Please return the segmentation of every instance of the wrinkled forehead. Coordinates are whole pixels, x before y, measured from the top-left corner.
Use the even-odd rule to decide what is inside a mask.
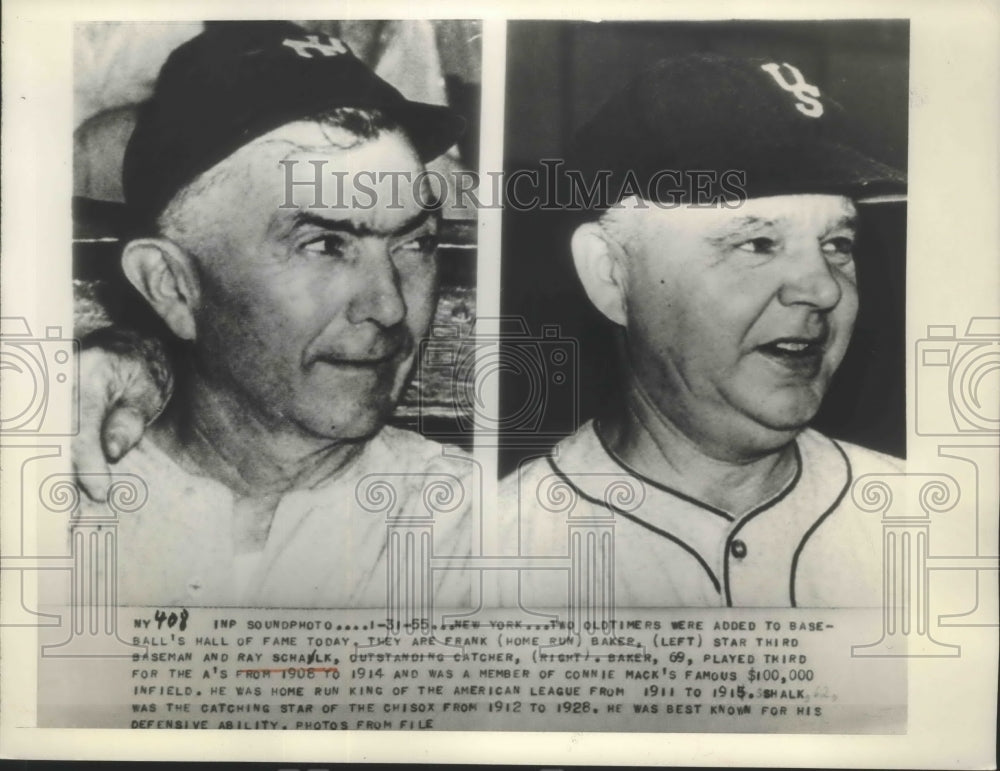
[[[235,152],[231,158],[255,159],[260,162],[267,158],[273,159],[286,157],[296,154],[312,155],[319,159],[340,157],[350,151],[385,138],[390,139],[395,149],[416,159],[417,155],[412,144],[401,129],[373,129],[371,133],[360,134],[344,126],[308,120],[302,120],[285,124],[255,139]]]
[[[737,208],[723,209],[712,207],[705,209],[687,208],[688,216],[696,216],[711,223],[711,217],[702,217],[701,212],[718,212],[722,215],[714,221],[721,222],[756,222],[821,229],[845,223],[853,223],[856,217],[856,209],[852,200],[844,196],[824,194],[796,194],[754,198],[748,199]]]
[[[300,121],[287,124],[252,141],[205,173],[205,198],[199,203],[210,208],[217,217],[233,217],[245,226],[250,223],[264,225],[300,210],[323,213],[335,218],[356,220],[375,230],[393,230],[422,206],[427,180],[423,175],[424,167],[410,141],[402,131],[395,129],[380,130],[372,136],[361,136],[341,126],[331,126],[309,121]]]
[[[612,227],[633,235],[647,234],[660,236],[670,233],[694,236],[741,229],[767,227],[790,231],[823,233],[836,227],[854,227],[857,215],[853,200],[843,196],[823,194],[795,194],[754,198],[728,205],[714,204],[707,206],[689,204],[667,207],[632,197],[625,199],[607,212],[605,219]]]

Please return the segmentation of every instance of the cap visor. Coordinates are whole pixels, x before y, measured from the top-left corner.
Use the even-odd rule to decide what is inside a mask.
[[[743,169],[746,173],[746,192],[748,197],[760,197],[770,195],[814,193],[842,195],[858,200],[888,199],[897,200],[906,199],[907,179],[905,174],[850,147],[832,143],[799,147],[773,147],[756,163]]]

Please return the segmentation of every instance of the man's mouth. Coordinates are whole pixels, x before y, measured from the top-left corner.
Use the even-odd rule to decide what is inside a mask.
[[[393,357],[365,358],[343,358],[321,357],[317,361],[335,366],[350,367],[358,367],[362,368],[367,367],[373,368],[393,360]]]
[[[818,373],[822,363],[826,345],[826,335],[816,338],[794,337],[778,338],[759,346],[757,350],[782,367],[800,376],[813,377]]]
[[[400,355],[400,348],[394,351],[374,356],[345,356],[323,355],[316,357],[315,361],[335,366],[345,367],[374,368],[384,364],[397,361]]]
[[[355,354],[346,352],[329,352],[316,355],[312,361],[339,367],[374,368],[388,364],[396,364],[407,356],[413,348],[412,344],[404,342],[379,347]]]

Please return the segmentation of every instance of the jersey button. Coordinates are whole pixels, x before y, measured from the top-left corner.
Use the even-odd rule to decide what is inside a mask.
[[[734,539],[730,545],[730,554],[737,559],[741,560],[746,557],[748,551],[746,543],[739,539]]]

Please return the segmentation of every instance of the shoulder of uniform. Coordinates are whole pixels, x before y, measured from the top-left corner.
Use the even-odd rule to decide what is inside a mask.
[[[500,480],[498,490],[499,497],[517,496],[522,484],[528,480],[537,478],[552,472],[548,453],[542,456],[538,456],[522,461],[517,468],[511,471]]]
[[[883,473],[896,474],[905,472],[905,461],[890,455],[842,440],[830,438],[814,429],[809,429],[800,436],[800,444],[807,444],[814,447],[827,448],[835,451],[839,450],[850,465],[854,477],[868,473]]]
[[[892,473],[896,474],[905,472],[905,461],[887,454],[845,441],[835,440],[850,462],[856,476],[865,473]]]
[[[472,459],[469,453],[455,445],[441,443],[428,438],[417,432],[387,425],[371,441],[371,451],[380,457],[372,460],[377,464],[386,463],[384,470],[435,471],[465,474],[470,472]]]
[[[572,453],[584,452],[589,453],[603,447],[600,439],[597,434],[594,420],[591,419],[582,424],[576,431],[558,442],[553,449],[552,456],[556,458]]]
[[[548,450],[521,461],[517,468],[507,474],[501,481],[500,492],[509,491],[516,492],[520,480],[531,479],[552,474],[560,473],[560,460],[570,456],[578,455],[582,452],[592,452],[593,447],[600,445],[593,427],[593,421],[588,421],[570,435],[565,437]]]

